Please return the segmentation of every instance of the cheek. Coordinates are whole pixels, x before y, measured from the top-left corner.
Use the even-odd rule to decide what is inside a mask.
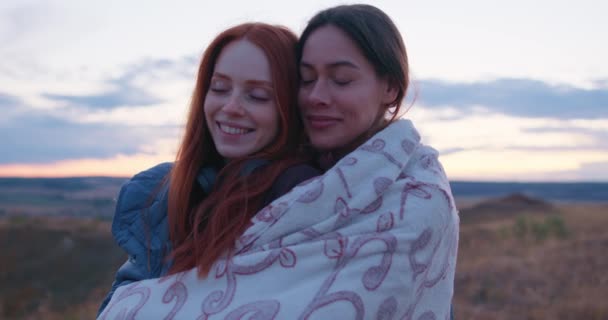
[[[372,127],[379,111],[379,106],[377,106],[370,100],[368,95],[362,94],[360,92],[357,94],[352,94],[344,97],[341,102],[342,107],[341,110],[345,117],[350,120],[351,129],[357,131],[364,131]]]
[[[218,114],[225,104],[226,102],[224,98],[215,96],[210,94],[205,97],[203,104],[203,112],[208,125],[214,121],[214,117]]]
[[[208,127],[212,127],[214,122],[214,120],[213,118],[215,114],[215,112],[217,108],[214,108],[211,104],[207,104],[207,103],[203,106],[203,110],[206,123]]]
[[[305,89],[300,88],[298,92],[298,106],[300,109],[304,108],[306,104],[307,96],[308,95]]]
[[[207,125],[210,125],[210,121],[212,116],[211,113],[211,109],[208,103],[206,101],[205,104],[203,106],[203,111],[205,118],[206,122],[207,120]]]
[[[356,90],[352,90],[348,92],[342,92],[339,94],[335,95],[336,104],[340,107],[342,113],[350,118],[365,118],[366,109],[367,101],[366,103],[367,98],[365,94],[361,94],[361,92]]]
[[[279,115],[277,111],[275,109],[275,112],[273,114],[272,119],[270,124],[272,129],[271,133],[272,133],[273,138],[278,134],[279,128]]]
[[[265,128],[269,135],[275,136],[278,131],[279,123],[279,115],[276,107],[270,107],[259,115],[260,123]]]

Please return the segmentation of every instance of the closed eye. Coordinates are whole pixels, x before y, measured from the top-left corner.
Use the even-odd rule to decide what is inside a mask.
[[[311,84],[316,80],[314,79],[300,79],[300,85],[304,86],[307,85]]]
[[[224,93],[229,91],[230,89],[230,82],[227,80],[223,78],[219,77],[212,77],[210,85],[209,90],[215,93]]]
[[[305,86],[311,84],[315,81],[317,77],[316,74],[310,66],[304,65],[300,68],[300,84],[301,86]]]
[[[257,102],[266,102],[270,100],[270,98],[263,96],[265,97],[253,95],[249,95],[250,99],[251,99]]]
[[[266,102],[270,100],[271,100],[272,94],[268,89],[262,88],[256,87],[258,88],[254,88],[249,92],[248,97],[252,100],[258,102]]]
[[[341,86],[345,86],[351,83],[353,81],[349,79],[334,79],[333,82],[338,85]]]
[[[211,91],[215,93],[224,93],[230,91],[226,88],[220,87],[211,87],[210,90]]]

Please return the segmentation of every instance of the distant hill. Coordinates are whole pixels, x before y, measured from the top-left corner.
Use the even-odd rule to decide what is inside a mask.
[[[453,193],[455,197],[472,198],[500,197],[512,194],[520,194],[548,201],[587,202],[608,202],[608,183],[520,183],[498,182],[466,182],[456,181],[450,183]]]
[[[489,198],[478,203],[468,208],[460,209],[460,216],[463,223],[474,220],[478,222],[496,219],[512,219],[514,215],[525,214],[532,214],[536,215],[550,213],[556,213],[558,210],[554,205],[541,199],[535,198],[519,193],[514,193],[504,197],[494,198]]]
[[[0,215],[17,215],[21,214],[32,215],[51,215],[91,217],[111,217],[114,211],[115,199],[122,184],[126,182],[128,178],[90,177],[83,178],[0,178]]]
[[[76,178],[0,178],[0,215],[50,215],[84,217],[104,217],[108,219],[113,215],[116,198],[122,184],[126,182],[129,178],[95,177],[78,177]],[[505,183],[483,182],[462,182],[456,181],[451,183],[452,191],[457,199],[469,199],[482,200],[488,198],[504,197],[513,194],[519,194],[532,198],[546,201],[583,202],[608,202],[608,183]]]
[[[68,191],[75,191],[91,189],[95,189],[103,185],[119,186],[129,178],[101,177],[74,177],[72,178],[0,178],[0,190],[7,188],[17,188],[24,189],[29,188],[50,189]]]

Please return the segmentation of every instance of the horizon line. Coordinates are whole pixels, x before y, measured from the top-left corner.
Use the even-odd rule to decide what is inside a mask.
[[[496,180],[452,179],[448,179],[450,183],[493,183],[516,184],[608,184],[608,180],[603,181],[597,180],[553,180],[555,181],[547,180]],[[71,176],[67,175],[68,176],[0,176],[0,179],[24,179],[22,180],[31,179],[31,180],[38,179],[46,179],[50,180],[55,179],[90,179],[97,178],[120,179],[130,179],[135,175],[127,176],[94,175],[75,175]]]

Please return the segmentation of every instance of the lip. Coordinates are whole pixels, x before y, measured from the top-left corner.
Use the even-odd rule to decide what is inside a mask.
[[[342,120],[339,118],[330,116],[322,115],[308,115],[306,118],[308,123],[312,129],[326,129],[340,122]]]

